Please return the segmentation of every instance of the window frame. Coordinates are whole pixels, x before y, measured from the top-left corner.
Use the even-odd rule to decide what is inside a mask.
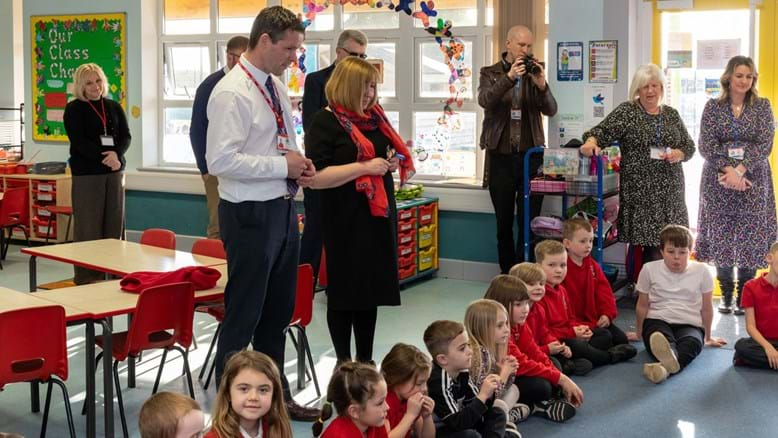
[[[399,20],[399,28],[373,29],[363,29],[369,41],[395,43],[395,98],[381,98],[380,102],[386,111],[399,112],[400,136],[405,139],[414,139],[414,112],[442,111],[443,104],[440,98],[420,98],[420,82],[417,73],[419,67],[421,42],[429,42],[432,38],[425,30],[414,25],[414,19],[404,17]],[[206,45],[209,49],[209,74],[217,69],[219,43],[223,43],[236,34],[218,32],[218,0],[209,0],[210,14],[210,32],[206,34],[187,34],[165,35],[164,30],[165,21],[163,0],[158,3],[159,30],[158,81],[158,133],[157,162],[160,167],[190,168],[196,169],[195,164],[170,162],[164,161],[165,109],[191,106],[194,99],[166,99],[164,93],[165,45],[189,44]],[[471,183],[480,185],[483,175],[484,152],[478,146],[483,120],[483,111],[477,103],[477,87],[480,68],[486,66],[491,57],[489,44],[491,40],[493,26],[486,26],[486,12],[487,0],[476,0],[477,16],[476,25],[459,27],[454,22],[454,35],[473,42],[472,73],[473,99],[466,99],[459,111],[476,113],[476,135],[474,147],[476,158],[476,172]],[[309,30],[306,34],[306,42],[312,44],[329,44],[334,59],[336,40],[343,28],[344,16],[343,6],[331,5],[333,9],[334,29],[325,31]],[[419,180],[441,181],[448,178],[430,175],[418,175]],[[267,0],[267,6],[281,5],[281,0]]]

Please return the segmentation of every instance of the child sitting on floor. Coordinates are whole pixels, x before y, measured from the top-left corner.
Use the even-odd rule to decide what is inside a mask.
[[[589,360],[595,367],[627,360],[636,355],[636,349],[628,344],[613,345],[609,334],[595,333],[587,325],[575,320],[572,314],[566,289],[562,284],[567,274],[567,253],[562,243],[552,240],[546,240],[539,243],[535,249],[536,260],[543,269],[546,275],[545,295],[532,306],[529,318],[534,322],[530,325],[534,330],[536,326],[546,325],[552,336],[569,346],[573,356]],[[535,308],[542,308],[545,312],[541,313]],[[542,316],[546,318],[543,322]]]
[[[518,366],[514,383],[519,390],[520,402],[532,407],[532,413],[540,414],[553,421],[563,422],[574,416],[576,412],[575,406],[580,406],[583,400],[583,392],[570,378],[560,372],[552,363],[547,355],[536,344],[530,328],[525,324],[530,305],[527,289],[522,281],[512,275],[498,275],[492,280],[484,298],[497,301],[510,311],[511,338],[508,344],[508,353],[517,358]],[[567,401],[559,400],[558,392],[563,394]],[[516,422],[522,419],[511,418]]]
[[[433,360],[432,372],[428,381],[429,395],[435,401],[434,416],[437,430],[435,435],[439,438],[469,436],[504,436],[506,428],[506,415],[502,410],[494,406],[494,394],[499,384],[500,376],[493,374],[488,375],[479,388],[472,383],[468,371],[471,366],[473,352],[470,346],[468,334],[461,323],[441,320],[434,322],[426,328],[423,336],[424,342]]]
[[[778,242],[772,244],[766,258],[769,268],[769,272],[747,282],[744,287],[741,307],[745,310],[747,331],[750,337],[740,339],[735,343],[734,365],[743,365],[778,370]]]
[[[332,409],[333,404],[338,416],[325,428],[322,438],[384,438],[388,437],[385,425],[388,408],[386,401],[387,393],[387,385],[380,373],[371,365],[359,362],[345,362],[340,365],[333,375],[328,386],[327,395],[327,401],[323,407],[321,417],[313,426],[313,436],[318,437],[322,431],[323,424],[333,413]]]
[[[727,343],[722,339],[710,337],[713,314],[712,297],[713,279],[706,265],[695,261],[688,261],[694,239],[687,227],[679,225],[667,225],[660,231],[660,249],[663,259],[644,264],[636,285],[639,296],[636,308],[636,332],[627,334],[635,341],[642,336],[646,349],[658,362],[645,364],[643,371],[646,378],[654,383],[661,383],[671,375],[681,371],[700,353],[704,345],[720,347]]]
[[[388,392],[386,400],[389,407],[386,422],[386,426],[389,438],[410,438],[412,431],[416,438],[435,438],[435,427],[432,417],[435,402],[427,395],[427,383],[431,370],[431,360],[415,346],[402,343],[398,343],[393,346],[381,363],[381,372],[387,385]]]
[[[628,340],[625,333],[613,323],[618,313],[612,288],[599,264],[591,256],[594,236],[592,227],[590,222],[582,218],[573,218],[564,222],[563,229],[563,244],[567,251],[567,274],[563,283],[568,295],[573,318],[587,325],[593,331],[593,337],[601,336],[606,338],[610,338],[612,345],[628,344]]]
[[[153,395],[143,403],[139,415],[138,424],[141,438],[172,438],[201,436],[204,429],[204,415],[196,401],[187,396],[178,393],[166,392],[160,392]]]

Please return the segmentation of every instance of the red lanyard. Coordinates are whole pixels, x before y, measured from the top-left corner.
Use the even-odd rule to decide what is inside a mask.
[[[286,136],[287,132],[285,128],[285,124],[283,118],[283,112],[280,107],[280,100],[278,111],[275,107],[265,92],[264,89],[258,82],[251,72],[242,64],[242,60],[238,62],[238,64],[244,72],[252,81],[256,86],[264,98],[266,102],[271,109],[275,117],[277,124],[278,131],[279,135]],[[276,99],[278,99],[278,94],[279,93],[275,92]]]
[[[90,106],[94,111],[96,113],[102,124],[104,129],[104,135],[107,135],[107,117],[104,106],[104,101],[102,98],[100,99],[102,110],[102,114],[98,112],[97,108],[93,105],[91,101],[87,100],[87,101]]]

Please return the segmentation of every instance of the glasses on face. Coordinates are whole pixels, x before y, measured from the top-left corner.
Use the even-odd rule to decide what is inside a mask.
[[[353,56],[358,57],[361,59],[365,59],[369,56],[368,55],[364,53],[360,53],[352,52],[344,48],[341,48],[341,50],[342,50],[350,56]]]

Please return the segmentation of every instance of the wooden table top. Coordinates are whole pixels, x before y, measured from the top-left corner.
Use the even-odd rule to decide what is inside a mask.
[[[166,272],[190,266],[212,266],[226,264],[226,260],[198,255],[183,251],[172,250],[115,239],[102,239],[92,241],[80,242],[25,248],[21,249],[22,253],[84,267],[117,275],[121,275],[141,271]]]
[[[56,303],[46,299],[36,293],[21,292],[6,288],[0,287],[0,312],[39,307],[49,306],[59,304],[65,308],[66,320],[70,320],[83,319],[91,316],[88,312],[73,305],[62,303]]]
[[[74,308],[80,309],[90,314],[95,318],[101,318],[130,313],[135,309],[139,294],[122,291],[119,285],[119,280],[114,280],[84,285],[32,293],[39,298]],[[227,269],[226,264],[212,267],[223,273],[215,288],[195,292],[195,302],[212,301],[223,297],[225,287],[227,279]]]

